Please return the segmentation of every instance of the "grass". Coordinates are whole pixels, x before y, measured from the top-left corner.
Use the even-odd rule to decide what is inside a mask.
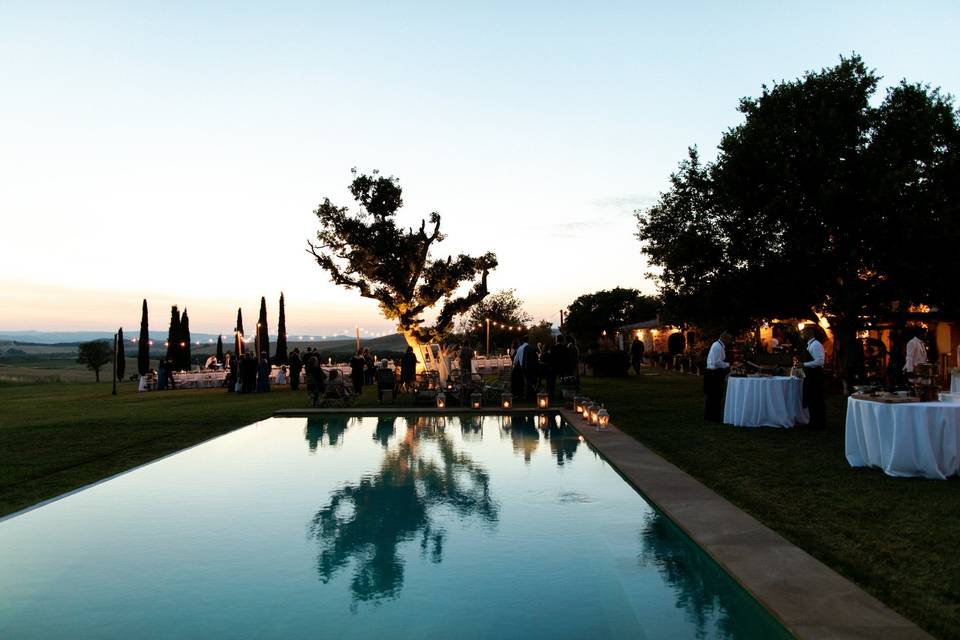
[[[960,528],[956,524],[960,506],[960,481],[889,478],[878,470],[850,469],[843,455],[843,399],[830,398],[827,431],[813,432],[800,429],[736,429],[702,421],[702,379],[652,370],[650,375],[620,379],[584,379],[584,392],[607,403],[615,424],[792,541],[938,637],[960,638]],[[276,409],[307,406],[306,395],[279,388],[268,394],[237,396],[219,389],[137,394],[133,383],[121,384],[118,396],[111,397],[109,383],[0,385],[0,516],[272,415]],[[375,393],[368,388],[358,405],[375,405]]]
[[[135,383],[118,384],[118,396],[112,396],[109,381],[96,384],[51,384],[7,385],[0,387],[0,515],[7,514],[234,429],[268,417],[278,409],[307,406],[307,395],[302,391],[295,395],[287,388],[276,388],[269,394],[234,395],[221,389],[183,390],[172,392],[137,393]],[[375,392],[369,389],[360,399],[359,405],[376,403]]]
[[[845,402],[840,397],[828,397],[828,430],[819,432],[800,429],[739,429],[703,421],[702,379],[675,373],[660,372],[622,379],[584,379],[584,392],[605,402],[617,426],[721,494],[800,547],[862,586],[870,593],[938,637],[960,639],[960,528],[956,525],[960,507],[960,480],[944,481],[890,477],[875,469],[852,469],[845,460],[843,431]]]

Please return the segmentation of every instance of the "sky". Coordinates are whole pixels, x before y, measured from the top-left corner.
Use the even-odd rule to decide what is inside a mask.
[[[634,210],[652,205],[691,145],[709,160],[725,130],[739,123],[738,101],[770,84],[838,63],[839,57],[857,51],[889,87],[903,78],[960,91],[960,2],[594,2],[362,2],[170,2],[156,3],[7,1],[0,5],[0,330],[108,330],[138,327],[142,299],[148,299],[153,329],[163,329],[172,303],[189,309],[193,331],[231,332],[238,306],[252,322],[265,295],[272,325],[282,290],[290,334],[377,333],[393,329],[371,302],[333,285],[304,249],[318,229],[313,210],[326,196],[339,206],[352,205],[347,189],[351,167],[398,177],[405,193],[399,221],[414,227],[432,211],[439,211],[446,238],[433,255],[496,252],[500,265],[488,278],[491,291],[513,288],[533,317],[559,323],[559,311],[583,293],[619,286],[657,291],[635,236]]]

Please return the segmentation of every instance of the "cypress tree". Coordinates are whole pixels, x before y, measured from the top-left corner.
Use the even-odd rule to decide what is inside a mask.
[[[276,364],[284,365],[288,364],[287,341],[285,321],[285,311],[284,296],[281,291],[279,302],[278,337],[276,345],[276,354],[275,358]]]
[[[144,298],[142,306],[142,314],[138,347],[138,372],[141,376],[146,374],[149,370],[150,351],[149,346],[148,313],[147,302]]]
[[[219,364],[223,364],[225,360],[224,354],[222,334],[218,338],[216,350],[216,359]]]
[[[171,315],[170,326],[168,332],[166,358],[175,365],[179,362],[178,357],[178,353],[180,337],[180,313],[177,306],[173,305],[171,308]]]
[[[242,337],[244,332],[243,328],[242,313],[242,309],[238,308],[235,330],[235,350],[234,357],[236,358],[243,354],[243,348]]]
[[[125,374],[125,353],[123,332],[122,327],[118,329],[117,342],[117,351],[116,373],[118,381],[122,381]]]
[[[181,317],[180,332],[180,358],[177,366],[182,370],[190,370],[192,365],[191,346],[191,341],[189,325],[189,320],[186,307]]]
[[[266,309],[265,298],[261,297],[260,313],[257,328],[257,335],[260,352],[266,353],[268,360],[270,356],[269,340],[267,325],[267,313]],[[259,353],[256,355],[259,360],[260,355]]]

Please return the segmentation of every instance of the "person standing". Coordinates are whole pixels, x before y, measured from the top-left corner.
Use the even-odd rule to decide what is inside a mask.
[[[633,367],[636,374],[639,375],[643,363],[644,345],[639,336],[635,336],[631,346],[631,358]]]
[[[406,351],[403,355],[401,361],[401,383],[407,392],[412,391],[415,383],[417,359],[412,346],[408,346]]]
[[[232,352],[228,351],[225,356],[225,367],[228,371],[227,379],[227,390],[230,394],[234,392],[237,381],[238,370],[237,359],[233,356]]]
[[[260,356],[260,360],[257,367],[257,384],[256,389],[257,393],[270,392],[270,382],[269,378],[271,373],[271,366],[268,358],[266,352],[261,352]]]
[[[303,366],[303,362],[300,356],[299,349],[295,347],[289,359],[290,371],[290,381],[291,391],[298,391],[300,383],[300,377]]]
[[[724,382],[730,365],[726,360],[726,346],[729,342],[731,337],[725,330],[709,349],[704,377],[705,409],[705,420],[718,423],[723,423]]]
[[[806,354],[803,363],[805,377],[803,381],[803,406],[808,408],[810,416],[808,427],[815,429],[821,429],[826,427],[825,414],[825,403],[823,391],[824,377],[825,352],[822,343],[817,339],[815,329],[811,327],[804,328],[803,336],[807,339]]]
[[[916,327],[913,331],[913,337],[907,342],[906,349],[906,358],[903,370],[908,376],[914,373],[917,365],[928,363],[928,358],[927,351],[922,339],[923,334],[923,330]]]
[[[521,337],[521,345],[518,351],[518,357],[522,369],[526,401],[534,401],[536,397],[538,379],[539,359],[536,347],[530,344],[528,336]]]
[[[580,390],[580,377],[579,368],[580,352],[577,343],[572,335],[568,335],[566,340],[567,344],[568,370],[575,380],[575,387],[578,394]]]
[[[469,341],[465,341],[459,352],[459,366],[462,379],[469,380],[472,373],[472,364],[474,357],[474,351]]]
[[[364,368],[364,385],[372,385],[374,378],[374,359],[368,348],[364,348],[362,354],[365,363]]]
[[[351,379],[353,387],[353,392],[358,396],[362,393],[362,389],[364,384],[366,362],[362,350],[358,349],[355,355],[351,359],[349,363],[351,368]]]
[[[550,371],[548,375],[547,382],[548,392],[553,400],[556,377],[565,377],[570,375],[568,370],[569,358],[564,336],[557,334],[555,344],[549,349],[548,358],[550,365]]]

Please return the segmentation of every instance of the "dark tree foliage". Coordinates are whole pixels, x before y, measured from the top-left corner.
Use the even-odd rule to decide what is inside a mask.
[[[100,382],[99,373],[101,368],[110,363],[113,356],[113,349],[111,344],[106,340],[95,340],[81,343],[80,342],[77,362],[86,365],[88,369],[94,371],[96,377],[96,381]]]
[[[187,309],[185,308],[181,317],[180,331],[178,347],[178,359],[176,362],[177,368],[184,370],[190,370],[192,357],[191,352],[191,339]]]
[[[125,349],[123,331],[122,327],[118,329],[117,340],[117,350],[116,373],[117,378],[120,382],[124,379],[125,371]]]
[[[281,365],[288,364],[287,340],[286,329],[284,294],[281,292],[279,303],[278,334],[275,359],[276,363]]]
[[[177,305],[171,306],[171,318],[168,333],[166,358],[176,365],[179,361],[179,346],[181,331],[180,325],[181,323],[181,317]]]
[[[422,344],[441,339],[449,332],[453,319],[464,313],[487,295],[487,274],[498,265],[496,255],[489,253],[476,257],[463,254],[434,260],[430,255],[431,247],[445,238],[440,232],[440,216],[436,211],[430,214],[429,221],[422,220],[419,229],[403,228],[397,224],[396,213],[402,205],[402,190],[397,178],[381,176],[375,171],[368,175],[354,172],[350,190],[360,209],[355,215],[325,199],[314,212],[320,222],[316,245],[310,242],[308,250],[336,284],[357,290],[361,296],[377,301],[384,316],[397,322],[398,328],[411,343]],[[443,300],[434,326],[423,326],[423,314]],[[471,290],[454,298],[458,289],[466,283],[473,283]]]
[[[827,315],[841,344],[852,339],[863,315],[871,316],[919,302],[957,311],[959,290],[951,283],[952,254],[960,239],[960,130],[952,98],[926,86],[904,82],[888,90],[880,106],[870,106],[879,78],[855,55],[832,67],[763,89],[759,98],[744,98],[739,106],[745,121],[724,134],[716,161],[703,166],[692,149],[656,205],[638,214],[638,236],[651,263],[660,268],[660,291],[670,313],[705,327],[723,325],[741,328],[760,318]]]
[[[586,346],[596,345],[605,330],[611,337],[617,328],[624,325],[656,318],[659,302],[656,298],[644,295],[634,289],[618,287],[610,290],[604,290],[579,296],[567,309],[567,315],[564,325],[564,332],[574,335],[580,344]]]
[[[515,290],[507,289],[488,296],[476,304],[461,322],[460,331],[478,346],[485,346],[487,328],[486,323],[487,319],[491,320],[490,333],[490,349],[497,349],[509,347],[513,340],[519,337],[520,331],[504,329],[503,325],[510,327],[526,327],[533,318],[522,309],[523,301],[516,297]]]
[[[223,336],[219,334],[216,347],[216,359],[219,364],[224,364],[225,360],[224,348],[223,343]]]
[[[138,372],[141,376],[146,374],[149,370],[150,350],[150,343],[148,323],[148,311],[146,298],[142,305],[142,313],[138,343]]]
[[[268,359],[270,356],[270,350],[265,297],[261,297],[261,302],[256,334],[260,352],[266,353]],[[255,355],[259,358],[259,353]]]
[[[234,333],[235,345],[234,358],[243,354],[243,340],[242,340],[244,333],[242,317],[242,309],[238,307],[236,323]]]

